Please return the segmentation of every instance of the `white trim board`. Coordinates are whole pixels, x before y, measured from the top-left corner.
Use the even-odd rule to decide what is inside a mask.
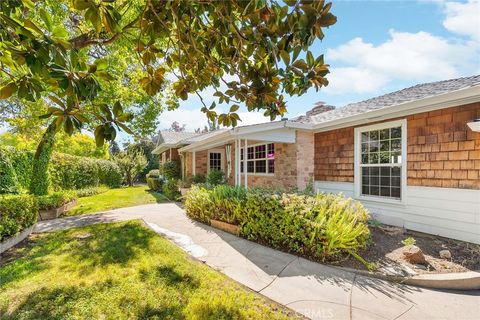
[[[407,186],[408,200],[405,205],[392,204],[365,200],[360,200],[371,213],[372,217],[384,223],[407,228],[413,230],[480,244],[480,190]],[[342,192],[348,197],[354,197],[354,183],[322,181],[315,181],[315,189],[321,192],[332,193]]]

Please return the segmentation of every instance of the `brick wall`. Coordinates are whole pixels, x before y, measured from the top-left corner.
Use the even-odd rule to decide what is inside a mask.
[[[406,117],[408,129],[407,170],[407,184],[413,186],[447,187],[453,188],[480,189],[480,133],[472,132],[465,124],[475,118],[480,118],[480,103],[466,105],[413,115]],[[354,127],[319,133],[315,134],[315,180],[326,181],[342,181],[353,182],[354,172]]]
[[[315,165],[314,174],[315,172],[315,180],[326,181],[353,182],[354,170],[354,127],[350,127],[331,131],[318,133],[315,134],[315,157],[314,161]]]
[[[411,116],[407,118],[408,126],[408,185],[474,189],[480,189],[480,133],[473,132],[465,124],[475,118],[480,118],[480,103],[475,103]]]
[[[314,175],[314,164],[315,150],[314,146],[315,142],[315,137],[314,133],[310,132],[297,131],[296,136],[296,161],[297,183],[297,187],[301,190],[305,189],[310,181]]]

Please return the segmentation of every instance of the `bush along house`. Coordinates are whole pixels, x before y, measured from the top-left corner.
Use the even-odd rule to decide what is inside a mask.
[[[223,170],[227,183],[245,187],[260,186],[304,189],[312,182],[316,192],[341,193],[361,201],[370,211],[375,219],[387,224],[480,244],[480,75],[418,85],[339,108],[322,104],[317,105],[305,115],[292,119],[214,131],[204,134],[193,134],[173,142],[161,137],[172,133],[161,132],[155,153],[177,155],[181,159],[182,177],[189,179],[195,175],[205,175],[211,170]]]

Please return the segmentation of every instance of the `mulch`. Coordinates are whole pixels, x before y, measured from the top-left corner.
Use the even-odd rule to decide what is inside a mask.
[[[426,234],[405,229],[395,228],[382,225],[378,226],[370,226],[372,240],[368,247],[358,252],[360,256],[370,262],[376,263],[378,267],[398,266],[400,265],[407,266],[419,274],[432,273],[444,273],[474,271],[480,271],[480,245],[452,239]],[[404,259],[402,252],[399,249],[403,247],[402,241],[410,237],[415,238],[415,245],[421,249],[425,256],[427,263],[426,265],[413,265]],[[366,267],[355,258],[350,256],[344,258],[336,263],[340,266],[357,269],[366,270]],[[439,253],[442,249],[451,251],[451,259],[441,259]],[[396,229],[396,233],[391,231]]]

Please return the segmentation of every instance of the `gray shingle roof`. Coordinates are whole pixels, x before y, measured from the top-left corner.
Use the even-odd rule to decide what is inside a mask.
[[[229,130],[230,129],[219,129],[217,130],[204,133],[196,134],[198,135],[190,137],[184,140],[185,144],[188,144],[197,142],[205,140],[213,137],[219,134]]]
[[[173,145],[178,143],[186,139],[199,135],[199,133],[185,132],[177,132],[171,131],[163,130],[159,132],[158,142],[159,146],[161,144],[171,144]]]
[[[330,111],[310,116],[301,116],[291,120],[298,122],[316,124],[331,121],[356,115],[384,108],[391,107],[405,103],[430,97],[474,86],[480,85],[480,75],[460,78],[421,84],[383,95],[359,102],[350,104]]]

